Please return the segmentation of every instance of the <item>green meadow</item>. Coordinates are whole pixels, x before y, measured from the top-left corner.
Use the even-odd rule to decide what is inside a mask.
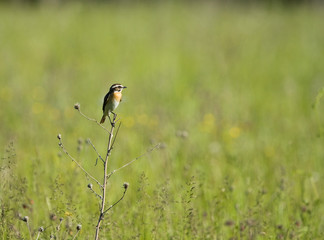
[[[107,205],[115,203],[123,194],[123,182],[129,182],[129,188],[125,196],[105,217],[101,227],[100,239],[324,239],[324,193],[323,189],[324,167],[324,29],[324,8],[320,6],[299,6],[281,7],[218,5],[210,2],[198,3],[103,4],[85,5],[76,3],[59,6],[14,6],[0,5],[0,205],[0,239],[51,239],[94,239],[99,210],[99,199],[86,187],[90,182],[98,193],[99,187],[65,155],[58,145],[57,135],[61,134],[65,148],[92,175],[102,181],[102,163],[88,142],[89,138],[100,154],[105,155],[108,133],[94,123],[82,117],[73,106],[79,102],[83,113],[98,120],[102,117],[102,99],[114,82],[128,86],[123,92],[123,100],[116,112],[122,123],[109,162],[109,172],[145,153],[141,158],[111,176],[108,182]],[[146,152],[159,142],[161,147],[151,152]],[[83,225],[80,233],[75,229],[78,224]],[[28,216],[29,231],[23,216]],[[46,230],[39,234],[38,229],[41,225]]]

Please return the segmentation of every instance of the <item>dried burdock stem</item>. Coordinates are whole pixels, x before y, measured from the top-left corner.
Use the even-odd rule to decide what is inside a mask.
[[[62,149],[64,153],[68,156],[84,173],[97,183],[101,188],[103,187],[96,178],[95,178],[91,175],[76,161],[68,152],[65,148],[62,141],[62,138],[59,138],[59,145]]]

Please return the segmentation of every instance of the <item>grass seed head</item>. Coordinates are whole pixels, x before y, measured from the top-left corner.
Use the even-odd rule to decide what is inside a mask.
[[[79,110],[80,110],[80,105],[81,104],[77,103],[74,105],[74,109]]]
[[[82,225],[80,224],[78,224],[76,228],[78,232],[79,231],[82,229]]]
[[[129,183],[125,182],[124,182],[123,186],[125,190],[129,187]]]
[[[57,215],[53,213],[51,213],[49,217],[50,217],[50,220],[55,221],[57,219]]]

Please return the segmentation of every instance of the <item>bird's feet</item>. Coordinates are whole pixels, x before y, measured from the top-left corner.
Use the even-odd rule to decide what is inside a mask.
[[[115,112],[110,112],[115,116],[113,116],[113,120],[111,122],[110,116],[109,119],[112,127],[115,127],[115,125],[117,114],[113,113]]]
[[[114,116],[113,118],[113,122],[117,121],[116,120],[117,114],[116,114],[113,112],[112,112]]]

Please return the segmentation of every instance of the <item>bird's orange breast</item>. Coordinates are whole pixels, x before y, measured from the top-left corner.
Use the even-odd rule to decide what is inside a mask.
[[[115,101],[120,102],[122,97],[122,96],[121,92],[114,92],[113,97]]]

